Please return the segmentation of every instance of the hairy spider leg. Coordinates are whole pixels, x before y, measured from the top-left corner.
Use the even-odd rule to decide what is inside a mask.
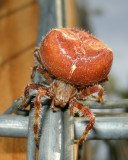
[[[74,113],[72,104],[69,103],[69,108],[71,117],[72,116],[74,116]]]
[[[35,106],[34,121],[34,135],[37,148],[39,148],[39,141],[40,137],[39,139],[40,127],[40,120],[39,117],[40,119],[41,105],[41,97],[50,95],[48,94],[48,90],[44,89],[39,89],[35,99]]]
[[[87,117],[90,121],[86,127],[85,130],[82,135],[79,141],[77,141],[78,144],[82,143],[85,139],[88,133],[92,128],[95,122],[95,116],[94,115],[88,107],[83,105],[84,104],[79,103],[76,99],[71,99],[69,103],[70,107],[75,107],[79,109],[83,114],[83,115]]]
[[[96,86],[92,86],[87,88],[83,90],[78,94],[77,99],[83,99],[87,96],[90,96],[96,99],[101,102],[103,102],[103,93],[104,91],[102,86],[100,85],[94,85]],[[93,95],[92,94],[96,92],[98,92],[98,97]]]
[[[52,79],[49,74],[45,69],[40,67],[41,66],[34,66],[31,74],[31,81],[34,82],[35,73],[36,71],[42,75],[50,85],[51,81],[52,83]]]
[[[29,94],[30,90],[34,90],[34,89],[38,90],[39,88],[46,89],[48,88],[41,84],[28,83],[30,84],[27,84],[26,88],[25,86],[24,96],[22,101],[19,107],[19,109],[20,109],[24,110],[26,106],[26,103],[29,97]]]
[[[41,66],[42,69],[46,69],[45,68],[42,61],[40,53],[40,49],[38,48],[37,47],[34,51],[34,55],[36,59]]]
[[[34,52],[34,55],[36,59],[40,65],[41,66],[34,66],[31,74],[31,79],[32,83],[35,75],[35,73],[36,71],[40,73],[46,80],[49,84],[52,82],[52,79],[50,75],[45,68],[42,61],[40,54],[40,51],[37,47]]]
[[[21,104],[19,107],[21,109],[25,109],[26,105],[25,107],[25,104],[29,96],[29,94],[30,90],[34,90],[34,89],[38,90],[35,100],[35,106],[34,104],[35,109],[34,118],[34,135],[36,143],[36,146],[39,147],[39,139],[40,125],[39,120],[41,108],[41,97],[43,96],[47,96],[51,98],[52,94],[49,91],[50,88],[45,86],[41,84],[37,84],[31,83],[27,85],[24,92],[24,96]]]

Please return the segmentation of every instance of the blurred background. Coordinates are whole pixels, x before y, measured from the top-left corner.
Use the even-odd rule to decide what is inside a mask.
[[[0,0],[0,91],[0,113],[3,113],[10,105],[11,107],[12,102],[23,94],[24,88],[30,80],[31,69],[34,63],[33,52],[36,45],[40,9],[38,4],[36,0]],[[127,83],[128,73],[127,69],[128,67],[128,28],[128,0],[70,0],[66,0],[66,6],[67,26],[69,27],[78,28],[87,31],[95,36],[101,40],[109,47],[113,50],[114,54],[114,59],[112,68],[109,76],[111,80],[105,84],[105,99],[108,100],[128,98],[128,81]],[[80,149],[78,159],[81,160],[126,160],[128,156],[128,141],[114,141],[87,141]],[[0,137],[0,159],[4,160],[5,159],[17,159],[19,160],[26,159],[26,139],[12,138],[4,138]],[[119,110],[119,109],[115,112],[125,112],[128,110]],[[104,112],[113,112],[108,110]]]

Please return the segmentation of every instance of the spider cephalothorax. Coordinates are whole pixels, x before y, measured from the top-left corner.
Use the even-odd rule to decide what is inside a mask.
[[[81,143],[85,139],[88,132],[93,126],[95,122],[95,117],[88,107],[78,102],[77,100],[83,99],[88,96],[90,96],[96,99],[101,102],[103,101],[103,88],[99,84],[108,80],[108,74],[112,65],[113,55],[112,51],[101,41],[96,38],[88,33],[75,29],[61,28],[59,29],[55,29],[50,32],[43,40],[39,49],[35,49],[34,54],[35,57],[39,63],[39,66],[34,66],[31,77],[32,83],[28,84],[25,89],[24,97],[20,106],[20,109],[24,109],[26,105],[25,104],[29,96],[29,90],[34,89],[38,90],[37,94],[35,98],[35,111],[34,126],[34,130],[35,140],[38,147],[39,145],[39,116],[41,108],[41,97],[46,96],[52,99],[51,106],[52,111],[58,111],[62,108],[69,104],[69,109],[72,116],[74,114],[73,109],[74,107],[81,111],[90,121],[84,131],[78,143]],[[47,81],[50,84],[48,88],[42,84],[33,83],[33,79],[36,71],[40,73]],[[96,92],[98,92],[98,96],[91,95]],[[59,108],[55,106],[60,106]]]

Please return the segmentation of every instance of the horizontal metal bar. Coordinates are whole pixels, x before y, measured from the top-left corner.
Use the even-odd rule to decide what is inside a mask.
[[[22,116],[23,114],[23,112],[22,112],[18,109],[22,101],[23,97],[22,95],[21,97],[17,99],[12,103],[11,107],[7,109],[4,113],[5,114],[11,114],[12,112],[18,114],[19,113],[20,115],[20,112]],[[31,102],[32,98],[37,94],[37,90],[32,90],[31,92],[30,90],[28,101],[27,99],[26,106],[28,106]],[[42,99],[42,104],[44,101],[44,99]]]
[[[92,109],[109,109],[124,108],[128,108],[128,99],[124,99],[120,100],[116,100],[110,101],[105,101],[102,103],[97,102],[92,100],[88,101],[90,100],[84,100],[86,101],[81,100],[80,102]]]
[[[81,100],[80,102],[92,109],[109,109],[124,108],[128,108],[128,99],[124,99],[120,100],[110,101],[105,101],[102,103],[96,102],[92,100],[91,101],[87,100],[85,101]],[[3,114],[9,114],[13,112],[18,113],[18,107],[20,104],[23,97],[21,97],[19,98],[13,102],[12,106]],[[26,106],[29,105],[32,98],[32,97],[36,95],[37,91],[35,90],[34,90],[30,92],[30,94],[27,104],[26,102]],[[42,102],[44,105],[44,98],[42,98]]]
[[[16,116],[10,115],[0,115],[0,136],[9,137],[21,137],[25,138],[27,137],[28,129],[28,117],[19,116],[15,115]]]
[[[108,116],[100,117],[96,117],[96,121],[93,128],[89,133],[87,136],[87,139],[128,139],[128,114],[127,116],[123,116],[115,117],[111,116],[107,117]],[[88,121],[83,118],[75,118],[75,139],[80,139],[81,136],[88,122]]]
[[[124,116],[119,115],[119,117],[117,116],[109,116],[105,115],[107,116],[96,116],[96,120],[95,124],[93,128],[89,133],[87,137],[87,139],[128,139],[128,115]],[[0,115],[0,136],[11,137],[27,137],[28,131],[28,117],[19,116],[5,115]],[[89,121],[84,118],[74,118],[75,130],[75,138],[78,139],[79,139],[83,132],[88,122]],[[57,114],[51,113],[55,115]],[[42,125],[42,129],[44,129],[43,127]]]
[[[12,112],[16,112],[18,110],[18,106],[19,106],[23,97],[21,97],[17,99],[12,103],[11,107],[10,107],[3,113],[6,114],[11,114]]]

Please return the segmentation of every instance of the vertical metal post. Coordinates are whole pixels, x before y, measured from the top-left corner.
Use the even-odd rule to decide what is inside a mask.
[[[65,115],[61,112],[53,113],[49,108],[45,113],[43,109],[43,113],[44,117],[42,119],[42,130],[40,142],[39,155],[39,160],[43,160],[41,159],[48,160],[63,160],[63,147],[64,143],[63,138],[63,122],[64,124],[63,115]]]
[[[74,160],[74,120],[72,116],[71,117],[69,111],[66,111],[64,114],[64,160]]]
[[[27,160],[35,160],[36,158],[36,148],[34,136],[33,129],[33,123],[34,119],[33,121],[34,114],[34,110],[31,110],[29,114],[29,119],[28,132],[27,147]]]
[[[51,111],[49,106],[42,106],[41,120],[42,128],[40,137],[39,154],[39,160],[73,160],[73,143],[74,135],[73,120],[70,116],[68,112],[61,112],[63,111],[58,112],[54,112],[54,113]],[[38,0],[38,2],[40,6],[40,16],[38,34],[37,46],[39,47],[40,43],[42,39],[42,36],[45,36],[51,29],[56,28],[65,27],[64,25],[65,21],[65,17],[64,10],[65,12],[64,5],[64,0]],[[31,152],[35,151],[35,145],[33,141],[34,140],[34,136],[29,132],[33,132],[32,130],[33,120],[31,119],[34,119],[33,115],[33,111],[31,111],[30,116],[29,125],[30,125],[28,137],[28,148],[27,146],[28,151],[27,154],[30,154],[27,157],[28,160],[32,160],[35,158],[35,154]],[[43,80],[42,79],[38,73],[35,78],[35,82],[39,82]],[[33,148],[32,146],[33,144],[34,146]],[[30,152],[31,148],[32,147],[32,151],[31,150]]]

